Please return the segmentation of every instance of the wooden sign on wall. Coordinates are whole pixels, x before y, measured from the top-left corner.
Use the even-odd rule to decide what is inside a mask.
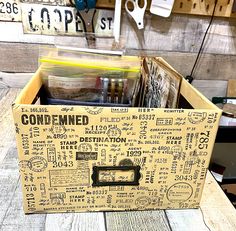
[[[24,31],[24,33],[28,33],[50,35],[83,35],[84,31],[83,22],[77,13],[76,9],[73,7],[53,6],[36,4],[22,4],[22,20]],[[114,11],[110,10],[97,10],[94,17],[94,22],[95,34],[98,34],[100,36],[112,36],[113,25]]]

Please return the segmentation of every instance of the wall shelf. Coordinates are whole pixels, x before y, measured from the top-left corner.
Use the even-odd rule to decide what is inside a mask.
[[[175,13],[184,14],[199,15],[203,15],[208,16],[212,15],[213,10],[214,6],[215,0],[175,0],[174,6],[172,12]],[[214,15],[220,17],[236,17],[236,13],[231,13],[232,11],[233,4],[234,0],[218,0],[216,8],[215,13]],[[115,0],[98,0],[97,3],[97,7],[100,8],[104,8],[113,9],[115,4]],[[149,10],[151,1],[149,0],[148,1],[148,5],[147,9]],[[123,7],[125,3],[125,0],[123,0]]]

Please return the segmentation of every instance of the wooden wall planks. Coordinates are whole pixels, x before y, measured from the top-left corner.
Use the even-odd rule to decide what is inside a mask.
[[[235,71],[236,55],[211,54],[202,54],[198,62],[195,70],[193,74],[193,78],[200,80],[227,80],[231,78],[235,78]],[[160,56],[164,58],[168,63],[180,73],[184,76],[190,75],[193,65],[197,56],[197,53],[170,52],[165,52],[161,51],[163,52],[150,53],[156,56]]]
[[[2,58],[0,60],[0,71],[13,72],[35,72],[37,69],[38,65],[39,45],[37,44],[15,43],[0,43],[0,53]]]
[[[226,96],[226,92],[228,81],[217,80],[211,81],[213,80],[194,80],[192,83],[193,86],[197,89],[205,96],[210,100],[212,100],[212,97],[219,96],[223,97]]]
[[[187,17],[182,15],[173,15],[169,18],[166,19],[156,16],[147,15],[146,17],[144,34],[145,42],[143,49],[151,51],[163,51],[186,52],[198,52],[203,36],[209,23],[209,17],[197,17],[191,16]],[[217,18],[213,22],[213,24],[209,32],[204,48],[204,52],[215,54],[228,54],[235,55],[236,51],[235,47],[236,41],[236,19],[224,19],[222,20]],[[126,47],[130,49],[140,49],[142,48],[138,42],[137,35],[134,28],[128,25],[126,29],[122,28],[122,33],[126,34],[127,42]],[[124,17],[123,22],[129,25],[130,21],[128,17]]]
[[[19,82],[17,81],[18,77],[10,74],[2,73],[5,72],[15,72],[19,73],[24,72],[28,72],[32,73],[36,71],[38,67],[39,44],[11,43],[0,43],[0,52],[4,58],[0,59],[0,87],[3,87],[3,85],[8,85],[12,87],[16,87],[21,86],[27,76],[28,75],[20,77]],[[208,54],[203,54],[200,59],[198,63],[196,71],[194,72],[194,76],[196,79],[215,80],[220,80],[235,79],[235,71],[236,55]],[[147,55],[161,56],[180,73],[184,76],[189,75],[197,55],[197,53],[169,52],[159,51],[147,51],[141,53]],[[128,54],[140,54],[140,51],[136,50],[128,50]]]
[[[186,16],[173,14],[170,18],[165,19],[157,16],[146,15],[145,22],[145,27],[144,34],[145,42],[142,47],[139,42],[141,33],[132,27],[133,23],[123,11],[121,33],[123,39],[127,50],[129,54],[146,54],[164,57],[175,69],[185,76],[190,74],[194,62],[202,39],[209,22],[209,17]],[[60,42],[67,44],[77,44],[81,47],[86,47],[86,41],[84,37],[49,36],[45,35],[36,35],[24,34],[21,23],[7,22],[0,22],[0,29],[1,33],[0,40],[0,54],[5,58],[0,59],[0,71],[9,72],[34,72],[38,66],[39,47],[43,44],[47,44],[51,45]],[[229,19],[215,18],[206,40],[204,48],[204,52],[199,61],[194,76],[197,79],[216,79],[225,80],[235,78],[234,69],[236,58],[236,19]],[[97,39],[97,45],[101,47],[105,47],[103,39]],[[109,39],[108,43],[112,44],[113,39]]]
[[[152,16],[147,14],[145,18],[145,27],[144,34],[145,42],[142,49],[149,51],[163,51],[186,52],[198,52],[200,44],[209,22],[209,17],[201,17],[191,16],[187,17],[182,15],[171,15],[170,18],[164,18],[157,16]],[[227,54],[236,55],[236,19],[222,19],[216,18],[213,22],[213,24],[209,32],[203,52],[215,54]],[[0,32],[1,30],[0,42],[30,43],[49,44],[54,44],[57,39],[53,36],[24,34],[21,23],[11,22],[0,22]],[[125,41],[125,45],[127,49],[140,49],[141,47],[138,38],[141,34],[133,24],[133,21],[123,12],[122,18],[121,35]],[[69,39],[74,38],[74,40],[78,42],[81,47],[85,45],[83,37],[69,37],[58,36],[67,43]]]

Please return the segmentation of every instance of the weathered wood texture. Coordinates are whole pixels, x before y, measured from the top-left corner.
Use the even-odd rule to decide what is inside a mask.
[[[197,209],[193,210],[170,210],[121,212],[97,213],[78,213],[50,214],[46,215],[44,214],[24,215],[22,207],[22,198],[17,161],[17,153],[14,133],[14,125],[11,113],[11,104],[20,90],[15,89],[4,88],[0,90],[0,136],[1,140],[0,151],[0,183],[1,187],[0,202],[0,231],[17,230],[23,231],[28,230],[38,231],[47,230],[78,230],[82,231],[111,230],[123,230],[127,231],[136,230],[146,230],[150,231],[165,230],[194,230],[198,231],[205,230],[236,230],[236,212],[235,210],[213,178],[210,174],[207,175],[205,187],[204,187],[201,205],[201,210]]]
[[[0,72],[0,88],[23,88],[29,80],[33,75],[33,73],[8,73]]]
[[[1,155],[0,156],[0,164],[1,164],[13,143],[15,143],[15,132],[13,128],[13,122],[11,109],[11,105],[13,101],[16,97],[20,90],[16,89],[1,89],[0,91],[2,91],[6,94],[0,94],[1,98],[0,99],[0,136],[1,140],[0,151]]]
[[[6,89],[0,89],[0,100],[2,100],[3,96],[4,98],[9,91],[9,87],[8,89],[5,85],[4,87]]]
[[[154,15],[146,14],[145,21],[145,27],[143,32],[144,38],[143,48],[138,40],[141,39],[141,31],[137,31],[136,26],[134,26],[133,22],[124,11],[122,15],[121,35],[125,41],[126,49],[138,49],[142,48],[149,51],[163,51],[186,52],[198,52],[200,44],[209,22],[209,17],[201,17],[177,15],[173,14],[168,18],[164,18]],[[208,35],[204,49],[204,52],[215,54],[228,54],[235,55],[236,51],[235,47],[236,41],[236,19],[222,19],[216,18],[213,23]],[[0,42],[17,42],[54,44],[55,40],[54,36],[23,34],[23,31],[21,23],[4,22],[0,22],[0,29],[1,33]],[[84,40],[82,37],[80,41]],[[84,44],[77,44],[80,46]]]
[[[40,45],[36,44],[14,43],[0,43],[0,52],[4,58],[0,59],[0,71],[5,72],[35,72],[38,67],[38,63],[39,51]],[[197,68],[193,75],[196,79],[219,80],[225,80],[235,78],[234,66],[236,62],[236,56],[232,55],[226,55],[204,54],[201,58],[198,63]],[[186,76],[190,74],[197,55],[196,53],[165,52],[156,52],[158,51],[150,52],[143,52],[141,53],[134,50],[128,50],[128,54],[136,54],[161,56],[180,73],[184,76]],[[0,74],[0,81],[4,82],[10,86],[14,87],[19,87],[16,85],[14,86],[15,80],[11,80],[12,76]]]
[[[47,231],[56,231],[60,230],[67,231],[104,231],[106,230],[105,225],[104,213],[102,212],[95,212],[93,213],[78,213],[58,214],[48,214],[46,218],[45,229]]]
[[[106,213],[106,215],[107,229],[113,231],[148,231],[152,230],[159,231],[169,231],[171,230],[169,226],[168,221],[166,218],[165,212],[162,210],[158,210],[160,211],[154,211],[132,212],[117,212],[119,213],[110,212]]]
[[[38,65],[39,45],[27,44],[22,43],[18,44],[12,43],[1,43],[0,46],[1,59],[0,60],[0,71],[15,72],[35,72],[37,69]],[[2,75],[1,78],[3,78]]]
[[[7,203],[5,202],[6,206],[4,210],[4,216],[0,224],[0,230],[14,231],[17,230],[23,231],[26,230],[30,230],[34,231],[39,230],[44,230],[45,224],[46,214],[37,215],[39,214],[34,214],[26,216],[23,211],[22,195],[19,176],[17,167],[16,150],[15,146],[7,155],[7,159],[10,157],[14,158],[14,162],[12,164],[13,170],[8,169],[7,174],[7,180],[6,178],[7,183],[4,183],[4,179],[3,181],[1,177],[1,185],[8,186],[3,188],[5,192],[6,190],[6,195],[1,195],[1,200],[6,200],[8,197]],[[3,167],[5,164],[3,162]],[[1,208],[2,210],[2,205]]]
[[[145,29],[142,33],[136,29],[132,20],[123,11],[121,30],[121,38],[128,54],[152,55],[164,57],[175,69],[185,76],[190,74],[194,63],[204,34],[209,22],[209,17],[201,17],[177,15],[173,14],[170,18],[163,18],[153,15],[147,14],[145,18]],[[0,29],[1,33],[0,40],[0,54],[5,58],[0,59],[0,71],[13,72],[34,72],[38,65],[37,61],[41,44],[57,44],[59,41],[65,45],[78,44],[79,47],[86,47],[86,39],[82,37],[53,36],[24,34],[21,23],[4,22],[0,22]],[[195,79],[217,79],[226,80],[235,78],[235,72],[234,68],[236,61],[236,19],[223,19],[215,18],[206,40],[203,51],[194,74]],[[97,47],[103,48],[107,48],[111,47],[113,39],[107,39],[105,43],[103,39],[97,39]]]
[[[196,89],[197,89],[205,96],[210,100],[212,100],[212,97],[217,97],[215,96],[224,97],[226,96],[227,82],[228,81],[212,80],[194,80],[192,84]]]
[[[153,51],[164,51],[187,52],[198,52],[200,45],[202,39],[207,27],[209,23],[209,17],[186,17],[178,15],[173,15],[169,18],[165,19],[157,16],[152,16],[150,15],[146,17],[146,23],[144,33],[145,39],[145,43],[143,49]],[[235,38],[235,20],[225,20],[215,19],[207,37],[206,42],[204,48],[204,52],[208,53],[219,54],[234,54],[234,56],[236,52],[235,47],[236,36]],[[128,39],[126,46],[130,49],[142,48],[138,43],[137,36],[134,29],[129,24],[129,18],[124,17],[123,21],[127,21],[126,36]]]
[[[232,204],[230,202],[226,197],[224,193],[211,174],[208,172],[207,178],[203,192],[201,203],[201,209],[203,214],[203,218],[208,226],[210,230],[236,230],[236,211]]]
[[[235,68],[236,56],[232,55],[203,54],[199,60],[196,67],[195,71],[193,73],[193,77],[198,80],[226,80],[231,78],[235,78],[235,74],[234,70]],[[157,54],[162,57],[173,67],[181,74],[185,77],[185,76],[190,75],[193,66],[197,55],[196,53],[190,53],[170,52],[162,52]]]
[[[166,213],[169,220],[172,231],[189,231],[191,226],[191,231],[209,231],[209,230],[207,226],[204,222],[203,215],[200,209],[191,209],[187,210],[167,210]]]

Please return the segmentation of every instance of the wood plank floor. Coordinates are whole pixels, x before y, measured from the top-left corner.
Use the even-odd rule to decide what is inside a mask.
[[[44,214],[24,215],[22,207],[22,196],[17,161],[17,149],[16,149],[14,125],[11,112],[11,105],[15,98],[19,93],[21,89],[7,88],[2,88],[0,91],[0,137],[1,141],[0,146],[0,186],[1,190],[0,197],[0,230],[27,230],[25,231],[37,230],[58,231],[56,230],[102,231],[110,230],[113,231],[159,231],[167,231],[171,230],[182,231],[188,230],[195,231],[223,230],[231,231],[236,230],[236,211],[213,178],[211,174],[208,173],[205,185],[200,209],[178,210],[165,210],[134,212],[113,212],[75,213],[53,214]]]

